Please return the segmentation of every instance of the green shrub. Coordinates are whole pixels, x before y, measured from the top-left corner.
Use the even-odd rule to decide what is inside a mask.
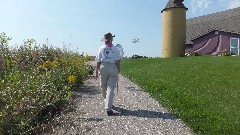
[[[34,132],[35,128],[41,125],[41,122],[37,119],[43,110],[50,112],[51,110],[51,106],[56,106],[69,100],[73,92],[73,90],[80,86],[87,79],[89,71],[85,63],[86,59],[79,54],[65,49],[50,47],[46,44],[41,47],[36,44],[35,40],[31,39],[26,41],[19,47],[9,47],[8,42],[12,38],[7,37],[5,33],[1,33],[0,38],[1,42],[0,47],[0,134],[29,134]]]

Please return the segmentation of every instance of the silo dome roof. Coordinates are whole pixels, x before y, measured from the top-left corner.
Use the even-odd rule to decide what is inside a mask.
[[[172,8],[185,8],[187,10],[189,9],[185,7],[183,3],[184,0],[169,0],[169,1],[166,6],[161,12],[161,13],[165,10]]]

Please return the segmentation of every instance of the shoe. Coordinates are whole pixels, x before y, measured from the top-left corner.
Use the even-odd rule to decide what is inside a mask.
[[[108,116],[113,114],[113,111],[111,110],[109,111],[107,111]]]

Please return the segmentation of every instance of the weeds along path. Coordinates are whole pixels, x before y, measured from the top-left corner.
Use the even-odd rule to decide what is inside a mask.
[[[99,86],[99,80],[95,80],[94,78],[89,78],[81,88],[75,92],[74,102],[74,106],[71,111],[65,114],[61,118],[62,123],[53,125],[51,130],[44,134],[49,134],[56,135],[54,134],[79,135],[90,135],[94,134],[111,135],[120,135],[124,134],[133,135],[143,135],[148,134],[155,135],[159,134],[170,135],[189,135],[193,134],[189,128],[185,126],[185,124],[173,114],[159,104],[140,88],[135,84],[130,81],[126,78],[119,74],[119,87],[118,94],[115,90],[114,111],[114,115],[108,117],[104,109],[104,103]]]

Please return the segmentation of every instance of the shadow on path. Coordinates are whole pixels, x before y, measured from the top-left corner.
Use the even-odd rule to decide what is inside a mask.
[[[120,112],[121,113],[116,113],[112,115],[115,116],[133,116],[147,118],[156,118],[169,119],[173,120],[178,118],[173,114],[169,113],[164,113],[152,111],[146,110],[130,110],[119,107],[113,106],[113,110]]]
[[[85,94],[96,95],[101,93],[101,92],[97,86],[88,86],[84,85],[80,87],[78,88],[80,89],[75,90],[75,92],[79,92]]]
[[[93,117],[91,118],[79,118],[79,119],[84,121],[87,122],[96,121],[94,122],[99,122],[103,121],[103,118],[97,118]]]

